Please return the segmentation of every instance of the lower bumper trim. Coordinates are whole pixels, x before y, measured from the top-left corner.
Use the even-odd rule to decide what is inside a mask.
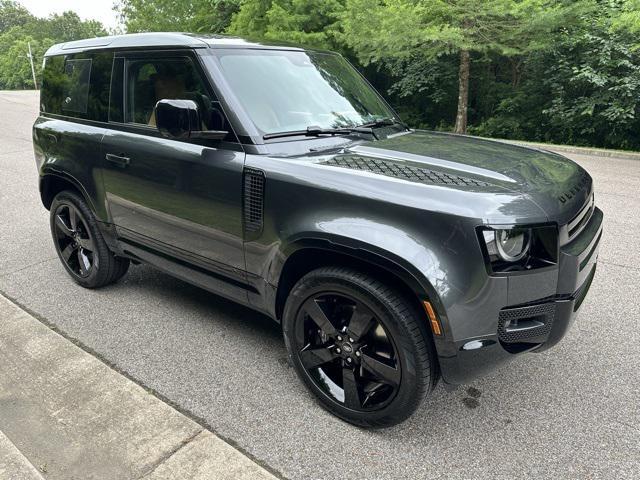
[[[516,357],[518,353],[529,351],[541,352],[554,346],[565,336],[592,283],[596,269],[595,263],[585,281],[574,294],[545,298],[535,303],[506,308],[500,312],[498,332],[494,335],[481,338],[469,338],[455,344],[455,352],[448,356],[439,356],[444,383],[456,385],[467,383]],[[514,321],[535,321],[541,324],[533,328],[513,329]]]

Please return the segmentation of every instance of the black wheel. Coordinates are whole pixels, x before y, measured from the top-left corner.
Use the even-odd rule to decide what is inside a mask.
[[[130,260],[114,256],[106,244],[97,226],[95,218],[85,201],[79,196],[73,192],[63,191],[54,198],[50,210],[50,224],[55,247],[59,257],[67,271],[76,282],[87,288],[97,288],[115,282],[127,272]]]
[[[408,299],[374,278],[350,269],[338,267],[328,267],[313,271],[303,277],[293,288],[285,306],[283,325],[285,340],[290,358],[299,376],[324,407],[348,422],[364,427],[383,427],[397,424],[409,417],[435,384],[437,372],[432,346],[423,319]]]

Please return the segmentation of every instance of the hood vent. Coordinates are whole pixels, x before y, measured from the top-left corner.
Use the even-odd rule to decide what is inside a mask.
[[[251,233],[260,232],[263,227],[264,193],[265,179],[264,172],[256,169],[249,168],[245,168],[244,173],[244,189],[243,202],[244,230]]]
[[[471,178],[455,175],[420,167],[412,166],[397,162],[370,157],[358,156],[338,156],[322,163],[328,165],[357,170],[367,171],[372,173],[406,180],[420,183],[436,185],[444,185],[466,187],[487,187],[491,184]]]

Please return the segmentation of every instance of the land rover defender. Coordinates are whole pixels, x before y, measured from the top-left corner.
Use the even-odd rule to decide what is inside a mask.
[[[302,381],[325,408],[351,423],[369,427],[389,426],[408,418],[440,378],[448,385],[460,385],[528,352],[540,352],[556,344],[566,333],[586,295],[595,273],[604,215],[595,205],[592,179],[579,165],[557,154],[473,137],[410,129],[346,59],[334,53],[220,36],[153,33],[98,38],[55,45],[46,54],[39,116],[32,130],[43,205],[49,210],[53,242],[66,272],[81,286],[94,289],[119,280],[132,263],[144,263],[265,314],[281,324],[290,359]]]

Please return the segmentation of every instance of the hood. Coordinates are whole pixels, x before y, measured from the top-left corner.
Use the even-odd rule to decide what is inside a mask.
[[[438,183],[455,188],[480,191],[507,191],[525,195],[545,213],[549,220],[564,224],[570,221],[585,204],[592,194],[592,179],[585,170],[566,157],[553,153],[480,138],[434,132],[417,131],[407,134],[394,136],[378,141],[366,142],[350,148],[331,160],[334,165],[363,170],[387,176],[394,176],[407,179],[407,173],[425,183]]]

